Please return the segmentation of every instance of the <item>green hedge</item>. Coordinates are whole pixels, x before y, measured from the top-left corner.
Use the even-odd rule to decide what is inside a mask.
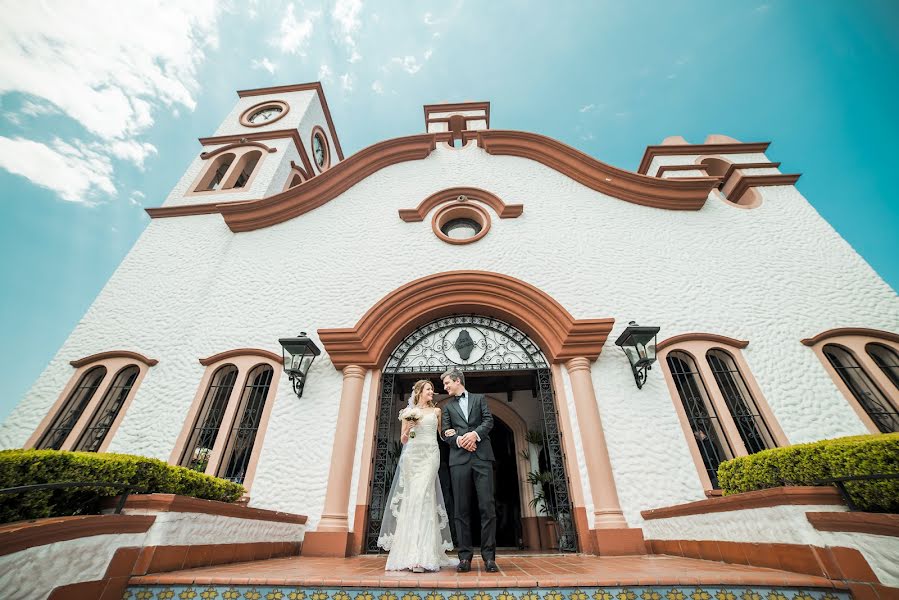
[[[128,484],[147,489],[147,493],[169,493],[232,503],[245,492],[241,485],[147,457],[119,454],[17,449],[0,451],[0,489],[35,484],[71,482],[106,482]],[[98,513],[101,500],[106,497],[118,495],[121,491],[114,488],[75,488],[0,495],[0,523],[56,516]]]
[[[899,433],[840,438],[767,450],[721,463],[718,470],[718,481],[725,495],[785,485],[813,485],[815,481],[850,476],[877,474],[899,474]],[[899,479],[867,482],[850,482],[845,485],[858,509],[877,512],[899,512]]]

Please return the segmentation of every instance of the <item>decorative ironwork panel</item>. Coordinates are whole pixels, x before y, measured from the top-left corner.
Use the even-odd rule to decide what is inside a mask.
[[[833,344],[824,345],[823,351],[834,368],[856,399],[882,433],[899,432],[899,414],[871,379],[867,372],[860,366],[854,356],[844,348]]]
[[[36,445],[36,449],[60,449],[63,444],[100,385],[107,372],[106,366],[96,366],[83,375],[52,423]]]
[[[892,349],[882,344],[870,343],[866,347],[867,352],[871,358],[893,384],[897,388],[899,388],[899,355]]]
[[[135,365],[131,365],[119,371],[95,412],[88,425],[73,449],[77,451],[94,452],[98,451],[127,398],[139,374],[139,368]]]
[[[717,470],[721,462],[733,455],[728,444],[727,449],[731,454],[726,453],[722,440],[727,444],[726,438],[720,433],[721,429],[719,420],[713,406],[707,400],[707,392],[693,361],[688,355],[673,351],[666,359],[677,389],[693,435],[712,486],[718,489]]]
[[[379,403],[375,449],[373,455],[372,476],[368,523],[366,533],[366,552],[380,552],[377,542],[385,509],[386,498],[392,481],[397,459],[393,447],[396,442],[392,438],[395,415],[399,413],[396,409],[395,376],[386,372],[382,377]]]
[[[387,360],[384,372],[403,373],[439,373],[451,366],[457,366],[467,372],[478,371],[530,370],[548,367],[547,363],[539,349],[525,334],[513,326],[493,318],[474,315],[456,315],[436,320],[418,329],[401,342]]]
[[[708,351],[706,357],[714,377],[741,437],[747,452],[751,454],[776,446],[772,436],[744,379],[731,355],[721,350],[716,349]]]
[[[569,485],[565,468],[565,461],[561,435],[559,429],[550,368],[539,368],[536,372],[539,395],[544,421],[545,444],[552,480],[551,489],[547,499],[549,513],[557,522],[559,550],[565,552],[578,552],[577,537],[569,491]]]
[[[249,373],[236,419],[238,419],[230,435],[219,471],[219,477],[238,483],[243,483],[255,444],[256,437],[273,375],[273,368],[268,365],[262,365],[255,368]]]
[[[237,367],[229,364],[218,369],[213,375],[196,419],[195,425],[180,461],[179,465],[204,473],[211,456],[212,449],[219,434],[221,425],[238,373]]]

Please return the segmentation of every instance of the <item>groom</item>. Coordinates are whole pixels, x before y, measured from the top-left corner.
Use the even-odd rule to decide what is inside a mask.
[[[456,434],[442,438],[450,445],[449,463],[454,501],[454,513],[460,563],[456,570],[460,572],[467,572],[471,570],[472,548],[470,521],[470,493],[473,486],[477,496],[481,520],[481,552],[486,572],[499,572],[495,559],[495,536],[496,526],[493,472],[494,456],[489,438],[489,434],[493,426],[493,419],[483,394],[469,394],[465,388],[463,372],[455,368],[445,372],[441,377],[445,389],[451,397],[442,413],[441,431],[455,429]]]

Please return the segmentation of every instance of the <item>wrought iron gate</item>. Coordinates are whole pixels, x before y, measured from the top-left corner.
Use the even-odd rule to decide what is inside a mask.
[[[560,551],[577,552],[577,538],[573,522],[568,483],[549,366],[539,349],[523,332],[508,324],[493,318],[474,315],[456,315],[439,319],[425,325],[406,337],[389,357],[382,373],[380,390],[365,547],[367,552],[380,552],[377,542],[386,501],[399,453],[399,442],[394,438],[395,420],[402,402],[396,377],[403,374],[438,375],[454,365],[467,373],[482,372],[533,371],[542,409],[548,466],[552,475],[547,506],[558,527]]]

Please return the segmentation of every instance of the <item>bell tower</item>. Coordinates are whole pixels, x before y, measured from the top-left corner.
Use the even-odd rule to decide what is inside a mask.
[[[192,163],[168,197],[163,206],[174,206],[254,200],[278,194],[320,175],[340,162],[344,157],[320,82],[309,83],[238,91],[238,101],[212,136],[200,138],[201,148]]]

